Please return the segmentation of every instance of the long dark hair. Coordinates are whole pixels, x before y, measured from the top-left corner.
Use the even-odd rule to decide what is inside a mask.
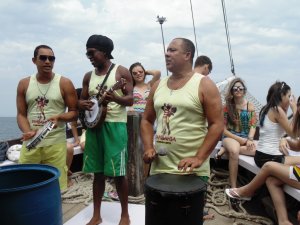
[[[137,85],[136,84],[136,83],[133,76],[132,71],[135,67],[139,66],[143,69],[144,73],[144,79],[145,81],[146,74],[146,70],[145,69],[140,62],[135,62],[137,63],[134,63],[130,66],[129,71],[132,77],[133,82],[133,86]]]
[[[236,104],[234,100],[233,93],[233,88],[236,83],[241,83],[244,88],[244,94],[246,94],[246,91],[247,89],[244,82],[241,78],[234,78],[229,85],[226,96],[225,95],[225,100],[228,112],[228,122],[231,124],[236,124],[238,121],[238,117],[236,113]]]
[[[274,108],[278,113],[278,105],[281,103],[282,99],[282,95],[286,95],[288,91],[292,90],[291,89],[289,85],[288,85],[284,82],[277,81],[269,88],[266,100],[267,102],[268,103],[264,106],[262,108],[259,114],[260,124],[260,126],[263,126],[265,117],[268,112],[271,108]]]
[[[300,116],[298,108],[300,107],[300,97],[299,95],[297,102],[297,110],[294,116],[293,117],[293,134],[297,137],[299,137],[300,135]]]

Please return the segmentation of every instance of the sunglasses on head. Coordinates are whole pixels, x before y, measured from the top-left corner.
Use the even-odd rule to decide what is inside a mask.
[[[243,87],[233,87],[232,90],[234,92],[240,91],[244,91],[246,89]]]
[[[41,55],[39,55],[39,60],[44,61],[44,62],[48,59],[50,62],[54,62],[55,60],[55,56]]]

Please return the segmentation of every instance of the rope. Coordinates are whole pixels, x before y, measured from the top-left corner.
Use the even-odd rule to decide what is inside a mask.
[[[190,0],[191,12],[192,17],[193,27],[194,35],[196,48],[197,56],[198,58],[198,50],[197,41],[195,27],[194,18],[193,11],[192,0]]]
[[[222,210],[219,206],[231,205],[226,196],[225,192],[225,188],[229,187],[228,177],[229,175],[228,171],[223,170],[219,170],[213,169],[210,178],[208,182],[208,186],[206,200],[207,202],[205,206],[207,208],[212,208],[219,214],[226,217],[249,221],[264,225],[273,225],[273,221],[268,218],[256,215],[252,215],[248,214],[244,207],[242,206],[242,202],[239,202],[239,208],[243,212],[237,212],[230,208],[227,212],[223,207]],[[233,224],[237,225],[241,224],[246,225],[245,221],[241,222],[236,222]]]
[[[67,204],[71,204],[84,203],[85,205],[89,205],[92,202],[93,198],[92,190],[93,184],[93,174],[86,174],[82,172],[77,172],[72,174],[71,179],[73,183],[73,185],[66,190],[61,193],[62,202]],[[118,199],[117,194],[115,197],[116,191],[116,189],[113,183],[108,180],[106,180],[105,185],[105,192],[103,197],[103,201],[118,201]],[[129,203],[140,204],[145,204],[145,199],[144,195],[139,195],[141,196],[130,196],[128,197],[128,201]]]
[[[210,208],[214,210],[219,214],[225,217],[239,219],[244,221],[240,222],[235,222],[234,225],[241,225],[239,224],[247,225],[246,221],[249,221],[264,225],[273,225],[273,222],[268,218],[256,215],[249,215],[242,205],[242,202],[239,202],[239,209],[243,212],[237,212],[231,209],[231,205],[226,196],[225,192],[225,188],[229,187],[228,177],[229,175],[228,171],[217,169],[212,169],[210,178],[208,181],[208,186],[206,196],[206,201],[205,208]],[[62,192],[62,203],[72,204],[83,203],[88,206],[92,201],[93,198],[92,193],[93,174],[85,174],[81,172],[73,173],[71,177],[73,184],[67,191]],[[105,193],[103,197],[103,201],[118,201],[118,197],[110,194],[111,193],[116,193],[115,190],[116,190],[113,182],[106,180],[105,185]],[[136,197],[132,196],[128,196],[128,202],[136,204],[145,204],[145,199],[144,194]],[[228,205],[230,209],[226,211],[223,207],[219,207]]]
[[[234,76],[235,76],[235,72],[233,60],[231,47],[230,40],[229,30],[228,25],[226,11],[225,1],[223,0],[221,0],[222,4],[223,13],[225,28],[227,40],[227,43],[229,54],[231,67],[231,71]]]

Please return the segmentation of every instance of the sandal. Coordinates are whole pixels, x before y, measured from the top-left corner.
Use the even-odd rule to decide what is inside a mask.
[[[251,197],[243,197],[239,195],[236,191],[236,188],[232,188],[230,189],[225,189],[225,191],[226,195],[233,199],[248,201],[252,200],[251,199]]]

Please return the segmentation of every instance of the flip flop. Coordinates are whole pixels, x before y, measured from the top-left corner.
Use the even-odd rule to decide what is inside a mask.
[[[251,199],[251,197],[243,197],[238,194],[235,190],[237,188],[232,188],[230,189],[225,189],[225,193],[228,194],[226,195],[233,199],[237,199],[239,200],[250,201]]]

